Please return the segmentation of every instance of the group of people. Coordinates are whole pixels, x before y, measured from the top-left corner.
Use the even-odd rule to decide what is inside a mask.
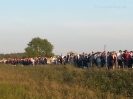
[[[34,65],[32,66],[39,65],[46,65],[47,63],[47,58],[45,57],[38,57],[34,58],[20,58],[22,59],[18,58],[12,58],[14,59],[10,58],[3,61],[1,62],[7,64],[12,64],[14,66],[20,65],[25,66]]]
[[[64,65],[68,63],[76,67],[82,68],[86,67],[84,68],[90,68],[94,66],[101,67],[106,67],[106,69],[113,69],[117,68],[119,69],[123,68],[127,68],[131,69],[133,64],[133,51],[129,51],[125,50],[126,51],[119,50],[119,51],[117,54],[115,51],[111,52],[107,52],[107,54],[104,50],[104,52],[96,53],[93,52],[89,54],[85,53],[87,54],[84,53],[76,55],[72,53],[63,57],[62,59],[61,57],[57,58],[57,63],[58,64],[64,64]],[[54,60],[52,61],[56,63],[56,61],[55,62]]]
[[[108,69],[111,67],[114,69],[117,65],[119,69],[127,67],[127,68],[131,69],[133,64],[133,51],[126,51],[128,50],[122,51],[120,49],[118,53],[116,53],[114,52],[113,54],[109,52],[107,54],[107,65]]]
[[[9,64],[11,64],[15,66],[19,64],[21,64],[23,66],[34,65],[32,66],[39,65],[64,65],[69,64],[76,67],[83,68],[92,68],[93,66],[102,67],[100,68],[106,67],[106,69],[112,69],[110,68],[115,69],[117,67],[119,68],[117,69],[126,68],[132,68],[133,60],[133,51],[130,51],[130,52],[126,50],[124,51],[119,50],[119,51],[117,54],[115,51],[111,52],[104,52],[106,51],[102,52],[96,53],[93,52],[89,54],[85,53],[79,54],[70,53],[65,56],[59,55],[61,56],[54,56],[49,58],[45,57],[28,58],[16,59],[10,59],[4,60],[4,63]]]

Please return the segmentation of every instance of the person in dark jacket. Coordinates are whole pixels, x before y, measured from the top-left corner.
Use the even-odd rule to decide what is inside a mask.
[[[109,55],[107,57],[107,68],[108,70],[113,67],[113,63],[111,62],[113,62],[113,58],[112,53],[109,52]]]

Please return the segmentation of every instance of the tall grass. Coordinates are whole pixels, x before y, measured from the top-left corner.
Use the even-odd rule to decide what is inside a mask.
[[[99,69],[95,68],[91,69],[81,69],[73,67],[68,65],[64,66],[27,66],[27,67],[7,65],[5,64],[1,64],[0,67],[0,99],[132,99],[133,97],[133,71],[131,70],[110,70],[108,71],[104,69]]]

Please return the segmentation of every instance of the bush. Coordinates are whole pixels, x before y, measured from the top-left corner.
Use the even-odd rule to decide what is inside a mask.
[[[131,70],[110,70],[108,71],[104,69],[99,69],[95,68],[91,69],[81,69],[73,67],[68,65],[64,66],[29,66],[25,67],[19,66],[14,66],[1,64],[0,67],[0,87],[1,85],[0,89],[0,99],[52,99],[132,99],[133,97],[133,90],[132,92],[133,86],[133,71]]]

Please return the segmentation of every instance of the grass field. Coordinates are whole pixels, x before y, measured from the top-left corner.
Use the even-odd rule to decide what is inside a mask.
[[[22,66],[15,66],[3,64],[0,64],[0,99],[133,99],[133,70],[126,70],[128,69],[122,70],[110,70],[108,71],[104,69],[99,69],[95,68],[91,69],[81,69],[70,66],[69,65],[65,66],[30,66],[26,67]]]

